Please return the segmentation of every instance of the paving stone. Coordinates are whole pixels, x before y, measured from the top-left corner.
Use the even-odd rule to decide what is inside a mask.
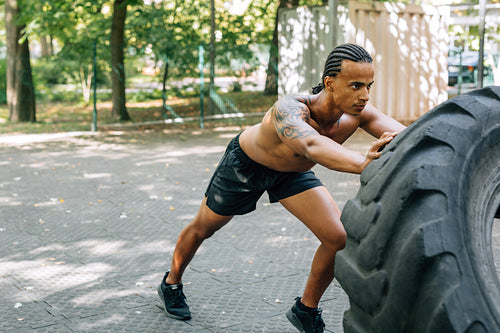
[[[17,329],[35,329],[55,325],[57,319],[48,312],[43,304],[31,301],[27,301],[25,302],[4,302],[0,303],[0,308],[2,319],[0,322],[0,331],[7,331]]]
[[[297,332],[284,315],[303,290],[314,254],[319,243],[309,230],[279,204],[270,204],[266,193],[257,203],[257,210],[247,215],[237,217],[203,244],[183,277],[184,289],[194,317],[188,321],[180,321],[166,317],[156,290],[170,262],[175,243],[180,232],[195,216],[210,178],[228,142],[240,129],[222,132],[208,131],[182,137],[155,132],[134,132],[117,135],[100,133],[45,142],[28,142],[17,145],[0,145],[0,290],[0,331],[11,332],[223,332]],[[348,298],[335,281],[327,290],[321,303],[328,332],[342,332],[342,315],[349,305]],[[357,192],[360,176],[338,173],[316,166],[315,171],[330,191],[340,207]],[[351,144],[357,150],[367,149],[369,143],[363,137]]]

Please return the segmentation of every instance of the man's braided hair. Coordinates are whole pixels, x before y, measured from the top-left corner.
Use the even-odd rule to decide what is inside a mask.
[[[355,62],[359,62],[372,63],[373,60],[369,53],[363,48],[355,44],[350,43],[346,43],[338,46],[331,52],[326,60],[322,78],[322,82],[312,88],[313,94],[317,94],[321,92],[324,88],[324,81],[325,77],[329,76],[334,77],[340,72],[341,68],[341,64],[343,60],[347,59]]]

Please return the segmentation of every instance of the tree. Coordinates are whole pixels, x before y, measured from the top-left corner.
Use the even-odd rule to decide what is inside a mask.
[[[164,69],[161,77],[163,102],[167,100],[167,82],[172,77],[198,76],[199,49],[200,45],[207,46],[206,35],[202,30],[208,27],[210,10],[208,0],[168,0],[166,1],[145,1],[143,6],[138,6],[131,10],[127,20],[125,34],[130,52],[143,61],[145,59],[155,67]]]
[[[300,5],[307,5],[311,6],[318,5],[322,5],[326,2],[322,0],[307,0],[303,1],[297,0],[280,0],[278,7],[276,11],[274,22],[274,29],[272,37],[272,41],[270,45],[269,54],[269,59],[266,78],[264,93],[266,95],[278,95],[278,63],[279,59],[278,50],[278,23],[279,13],[280,9],[287,8],[291,8],[296,7]]]
[[[9,120],[13,122],[23,122],[36,121],[36,117],[35,94],[31,70],[28,37],[23,32],[26,25],[19,21],[19,12],[20,14],[19,4],[23,5],[23,1],[13,0],[5,0],[5,22],[7,45],[7,101],[9,112]]]
[[[110,53],[109,48],[109,39],[111,20],[111,11],[107,0],[96,0],[92,1],[82,0],[76,0],[69,2],[65,0],[31,0],[23,10],[23,16],[28,24],[25,30],[29,35],[42,41],[47,39],[57,41],[58,50],[52,50],[54,54],[50,55],[50,46],[52,42],[48,43],[48,56],[38,60],[47,63],[57,63],[59,73],[58,82],[76,82],[81,85],[84,102],[89,102],[92,77],[93,73],[92,69],[93,43],[97,43],[98,60],[99,68],[109,70]]]
[[[276,13],[274,23],[274,29],[272,41],[270,48],[269,55],[269,59],[266,80],[264,92],[265,95],[278,95],[278,24],[279,10],[282,8],[289,8],[298,6],[300,0],[280,0]]]
[[[125,81],[124,56],[124,38],[125,22],[127,11],[128,0],[115,0],[113,7],[113,13],[111,31],[111,70],[112,92],[112,117],[122,121],[127,121],[131,120],[126,108]]]
[[[53,45],[53,41],[52,36],[48,35],[44,35],[46,36],[40,36],[40,40],[42,57],[49,57],[53,55],[54,55]]]

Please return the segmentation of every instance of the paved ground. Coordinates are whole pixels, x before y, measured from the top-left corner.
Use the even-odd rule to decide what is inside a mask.
[[[262,332],[291,333],[296,331],[283,315],[303,289],[311,260],[318,243],[310,232],[278,204],[269,204],[265,195],[260,201],[256,212],[235,219],[204,244],[186,272],[184,280],[187,297],[194,317],[186,323],[165,317],[155,290],[170,262],[170,258],[178,233],[191,220],[197,209],[208,181],[227,143],[239,129],[225,129],[220,131],[158,132],[136,132],[99,134],[85,133],[45,136],[0,136],[0,332],[9,332]],[[342,332],[342,315],[349,308],[348,298],[336,280],[328,289],[321,304],[328,332]],[[316,171],[342,208],[347,200],[355,196],[359,186],[359,176],[334,172],[318,167]],[[351,149],[364,153],[372,139],[358,132],[346,145]],[[500,250],[499,223],[495,223],[493,247]]]
[[[256,212],[235,219],[203,245],[187,271],[184,280],[187,297],[194,317],[187,323],[166,318],[155,290],[169,264],[177,235],[195,214],[210,176],[229,140],[237,133],[238,129],[226,129],[219,131],[191,131],[183,134],[170,132],[124,133],[39,136],[13,136],[0,138],[0,332],[103,332],[107,331],[158,332],[296,332],[283,315],[303,289],[311,260],[318,242],[308,230],[278,204],[270,205],[265,195],[260,201]],[[328,332],[342,332],[341,324],[343,313],[349,306],[347,296],[336,281],[328,289],[321,304]],[[338,173],[317,167],[317,172],[342,207],[347,200],[355,196],[359,185],[359,176]],[[351,148],[364,153],[370,140],[365,135],[356,135],[347,145]]]

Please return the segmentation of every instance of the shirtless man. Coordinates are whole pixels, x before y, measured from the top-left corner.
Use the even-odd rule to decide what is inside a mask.
[[[322,295],[334,278],[334,262],[336,253],[345,246],[346,234],[340,219],[341,212],[331,195],[311,170],[314,165],[319,164],[332,170],[360,174],[370,162],[380,156],[379,149],[390,142],[405,126],[385,115],[368,103],[370,89],[374,82],[374,69],[371,56],[362,48],[353,44],[344,44],[335,48],[330,54],[325,64],[322,83],[313,88],[313,96],[287,96],[277,101],[264,117],[262,122],[245,130],[231,141],[211,180],[200,208],[195,218],[180,234],[173,255],[170,271],[166,273],[158,290],[168,316],[183,320],[191,319],[191,315],[182,290],[182,275],[202,242],[231,220],[234,215],[241,215],[253,211],[260,196],[267,190],[271,202],[279,202],[310,229],[321,243],[313,259],[310,273],[302,297],[298,297],[286,316],[300,332],[324,332],[324,325],[318,304]],[[341,146],[359,127],[378,139],[371,146],[365,157]]]

